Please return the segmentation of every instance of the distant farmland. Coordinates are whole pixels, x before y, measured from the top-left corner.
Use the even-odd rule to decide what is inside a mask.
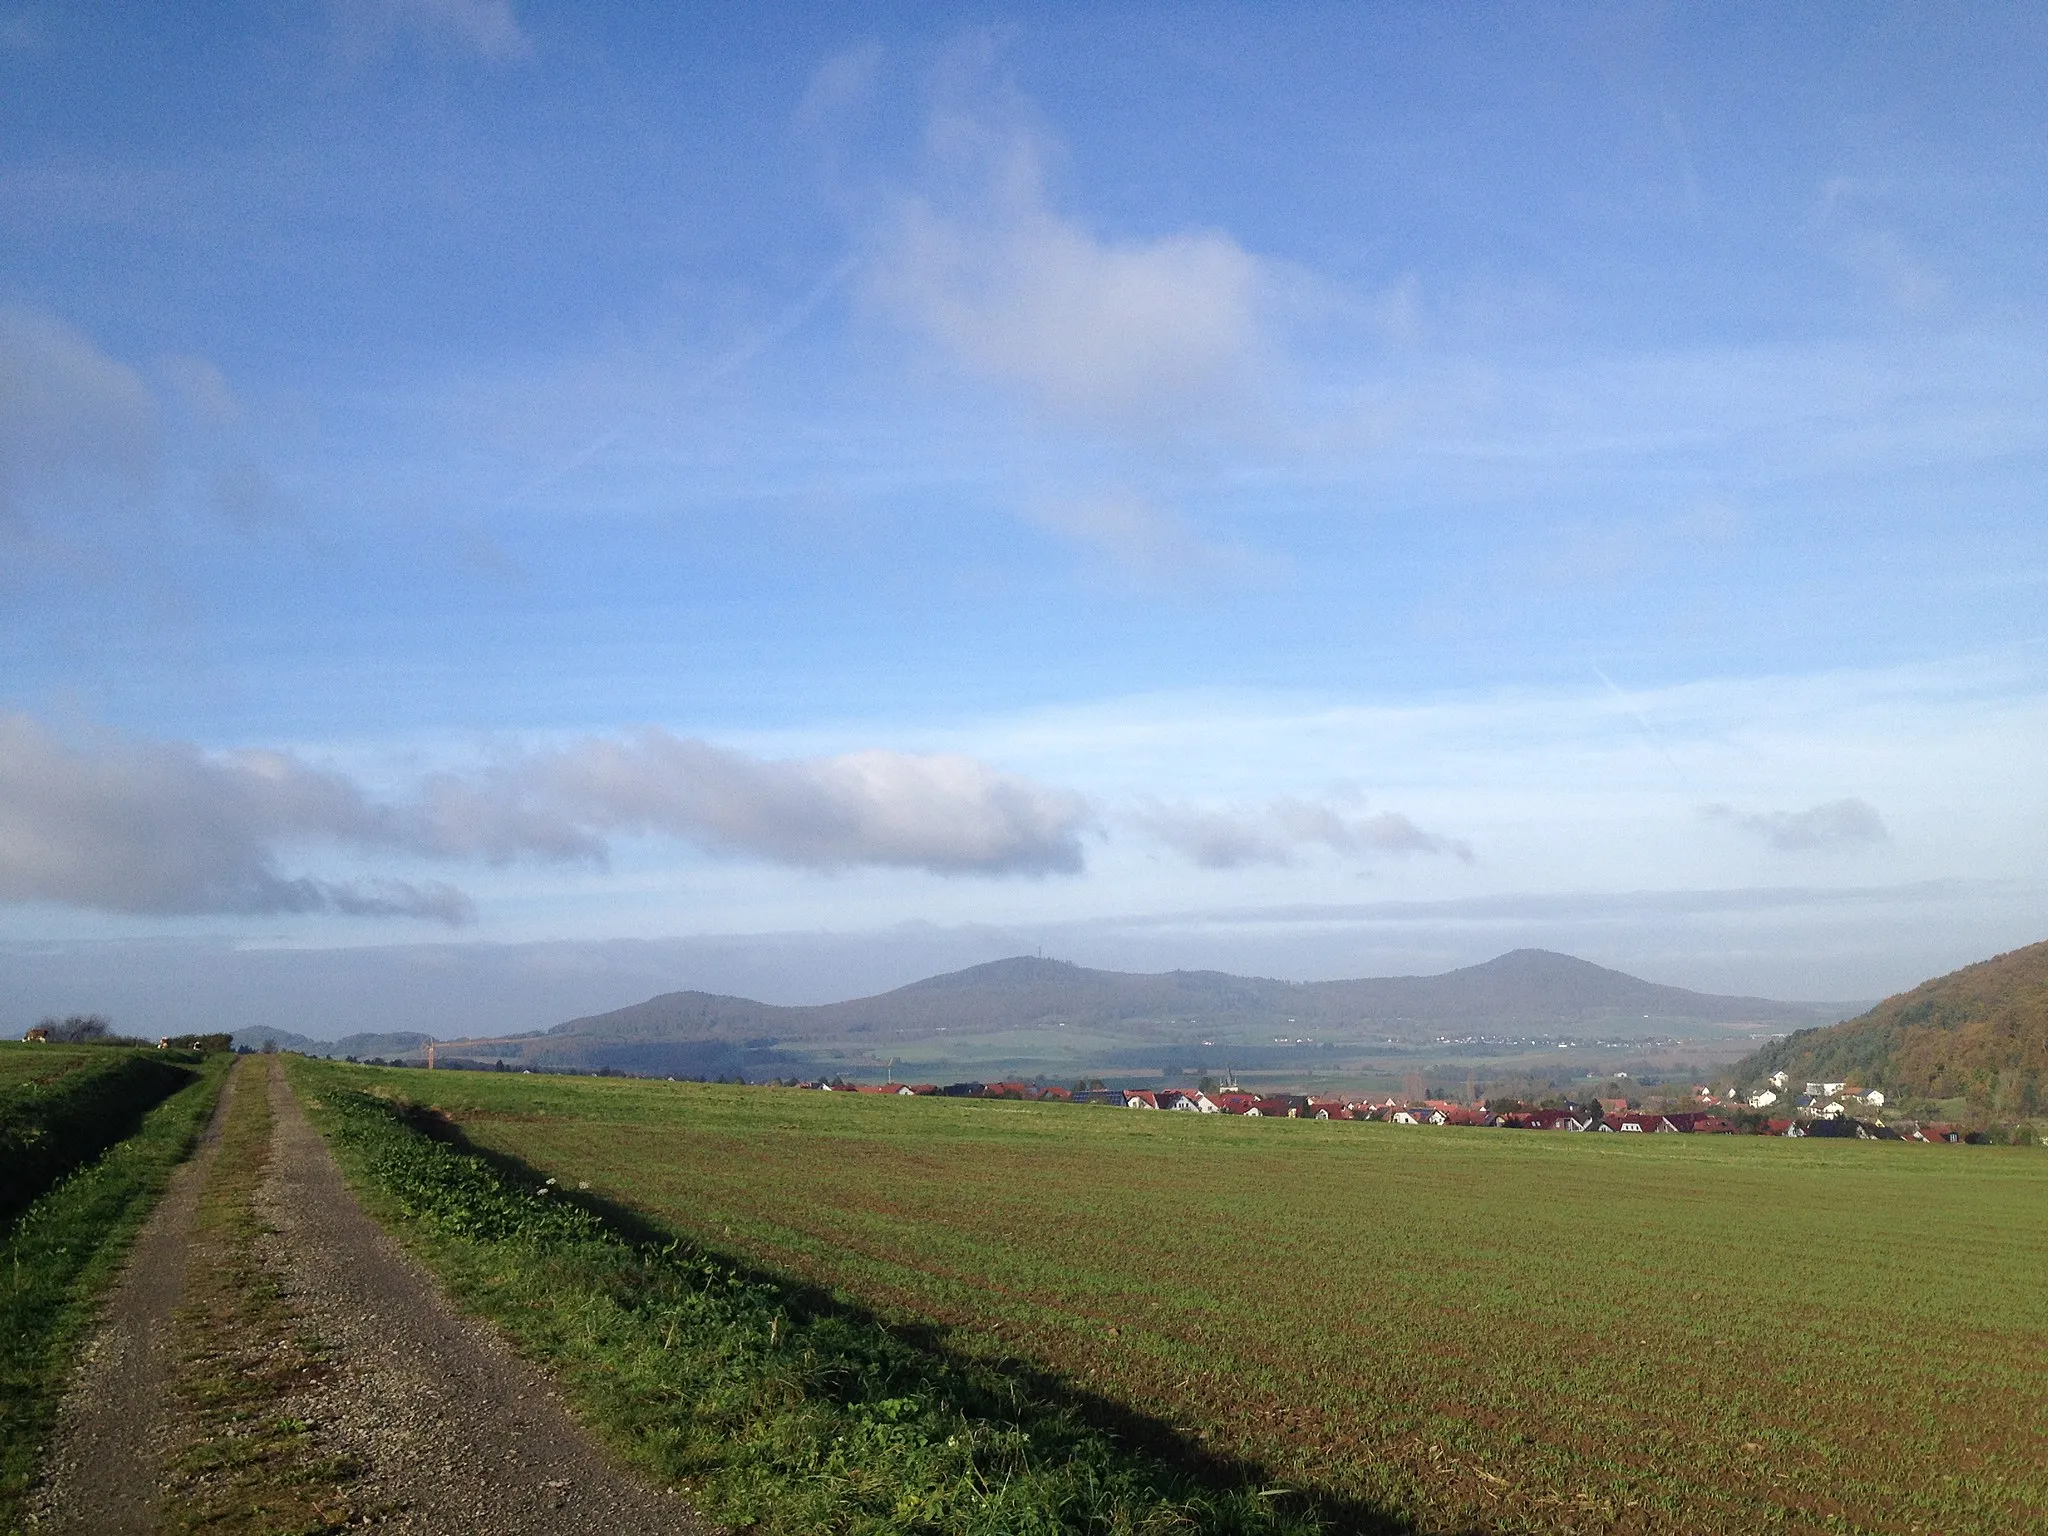
[[[1601,1137],[1184,1116],[1043,1104],[896,1099],[701,1085],[309,1068],[323,1085],[350,1083],[440,1106],[471,1143],[635,1208],[713,1251],[829,1285],[899,1322],[950,1324],[949,1346],[982,1358],[1016,1355],[1196,1446],[1258,1465],[1282,1482],[1433,1530],[1760,1529],[2041,1531],[2048,1528],[2048,1157],[2042,1151],[1727,1137]]]

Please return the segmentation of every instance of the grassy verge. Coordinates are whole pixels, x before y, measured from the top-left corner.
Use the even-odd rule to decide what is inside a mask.
[[[314,1425],[288,1412],[290,1401],[326,1369],[318,1343],[306,1335],[288,1298],[264,1262],[262,1246],[269,1229],[254,1204],[270,1164],[272,1118],[266,1091],[267,1061],[245,1057],[222,1127],[219,1152],[195,1213],[186,1301],[177,1318],[185,1345],[176,1387],[195,1427],[193,1438],[174,1459],[163,1525],[166,1532],[257,1533],[313,1533],[344,1529],[359,1516],[346,1490],[361,1470],[347,1461],[322,1454],[312,1439]]]
[[[73,1168],[87,1162],[132,1133],[150,1109],[192,1082],[199,1056],[191,1053],[144,1052],[91,1046],[92,1056],[49,1080],[30,1079],[0,1088],[0,1222],[24,1209]]]
[[[231,1057],[209,1057],[186,1086],[146,1114],[135,1133],[61,1180],[24,1211],[0,1244],[0,1531],[19,1527],[23,1496],[33,1478],[76,1353],[99,1298],[175,1168],[189,1152],[211,1112]]]
[[[649,1231],[518,1166],[449,1144],[418,1112],[357,1090],[344,1070],[300,1060],[290,1065],[311,1112],[372,1209],[394,1223],[462,1301],[500,1326],[525,1352],[551,1367],[585,1418],[620,1450],[687,1494],[713,1520],[766,1532],[954,1533],[1293,1532],[1395,1528],[1371,1509],[1325,1507],[1264,1484],[1255,1467],[1208,1458],[1138,1416],[1080,1396],[1021,1362],[964,1356],[816,1290]]]

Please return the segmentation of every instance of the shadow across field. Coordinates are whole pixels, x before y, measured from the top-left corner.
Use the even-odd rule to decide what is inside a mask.
[[[564,1192],[558,1202],[587,1213],[612,1241],[650,1260],[680,1255],[727,1278],[734,1293],[750,1296],[787,1321],[787,1338],[806,1352],[803,1391],[858,1421],[902,1412],[896,1405],[915,1404],[915,1417],[929,1422],[991,1427],[1001,1434],[1027,1437],[1033,1457],[1107,1457],[1109,1479],[1158,1504],[1203,1511],[1202,1529],[1350,1533],[1366,1536],[1415,1531],[1413,1521],[1385,1507],[1327,1490],[1281,1487],[1276,1472],[1257,1460],[1217,1451],[1158,1417],[1077,1386],[1034,1362],[1010,1356],[994,1359],[958,1346],[949,1325],[895,1323],[839,1294],[701,1245],[666,1228],[638,1210],[587,1192]],[[390,1108],[406,1128],[465,1158],[477,1159],[508,1187],[534,1192],[547,1183],[546,1171],[472,1143],[457,1124],[435,1111],[404,1103]],[[620,1279],[631,1290],[642,1282]]]

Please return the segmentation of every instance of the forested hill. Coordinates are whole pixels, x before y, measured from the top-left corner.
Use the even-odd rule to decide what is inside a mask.
[[[957,1035],[1065,1025],[1163,1037],[1256,1030],[1338,1040],[1512,1030],[1596,1030],[1649,1034],[1679,1026],[1756,1024],[1786,1028],[1836,1016],[1816,1006],[1704,994],[1652,983],[1566,955],[1527,949],[1438,975],[1296,983],[1206,971],[1135,974],[1090,969],[1054,960],[1020,956],[930,978],[878,996],[825,1005],[786,1007],[698,992],[679,992],[556,1026],[550,1036],[595,1036],[623,1040],[813,1041],[922,1036],[944,1030]]]
[[[1757,1052],[1736,1068],[1739,1081],[1756,1081],[1781,1068],[1795,1080],[1842,1080],[1899,1094],[1931,1098],[1965,1097],[1994,1111],[2033,1115],[2048,1101],[2048,941],[1968,966],[1886,1000],[1864,1015],[1829,1028],[1800,1031]]]

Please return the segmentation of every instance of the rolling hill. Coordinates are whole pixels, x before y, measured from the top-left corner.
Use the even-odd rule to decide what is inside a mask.
[[[932,1032],[987,1033],[1034,1027],[1140,1028],[1152,1035],[1289,1029],[1335,1040],[1400,1038],[1439,1032],[1652,1025],[1645,1034],[1677,1024],[1810,1024],[1816,1009],[1757,998],[1714,996],[1651,983],[1568,956],[1529,948],[1441,975],[1297,983],[1203,971],[1136,974],[1097,970],[1043,958],[1015,957],[923,980],[878,996],[810,1007],[784,1007],[696,992],[666,993],[642,1003],[558,1025],[547,1034],[623,1039],[838,1040],[886,1035],[911,1038]]]
[[[1757,1082],[1776,1069],[1796,1080],[1841,1080],[1884,1089],[1891,1097],[1963,1098],[1993,1114],[2033,1115],[2048,1104],[2048,941],[1970,965],[1886,1000],[1859,1017],[1825,1028],[1804,1030],[1768,1045],[1737,1066],[1738,1081]]]
[[[1087,1040],[1103,1062],[1168,1043],[1369,1046],[1473,1035],[1613,1035],[1628,1038],[1741,1027],[1792,1028],[1841,1016],[1820,1006],[1711,995],[1651,983],[1565,955],[1522,949],[1478,965],[1436,975],[1299,983],[1202,971],[1136,974],[1097,970],[1044,958],[1016,957],[926,979],[880,995],[829,1004],[789,1007],[703,992],[672,992],[604,1013],[571,1020],[543,1033],[460,1043],[449,1051],[521,1065],[605,1065],[623,1070],[714,1075],[769,1072],[821,1053],[884,1056],[941,1041],[972,1055],[973,1042],[1005,1038]]]

